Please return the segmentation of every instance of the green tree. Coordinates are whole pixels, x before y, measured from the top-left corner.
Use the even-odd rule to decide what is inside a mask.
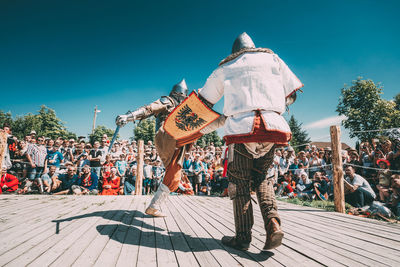
[[[154,142],[155,132],[155,119],[152,117],[141,121],[134,129],[133,131],[134,133],[134,138],[136,141],[140,139],[144,140],[145,144],[146,143],[149,141],[150,141]]]
[[[28,113],[28,114],[22,116],[18,116],[13,120],[10,113],[5,113],[0,110],[0,122],[5,121],[10,122],[12,129],[13,134],[20,139],[29,134],[32,130],[36,131],[38,136],[43,136],[55,139],[55,138],[60,137],[67,139],[68,138],[76,138],[76,134],[68,131],[61,120],[57,117],[54,110],[43,105],[42,105],[40,109],[37,114]]]
[[[294,148],[296,152],[303,150],[305,148],[304,144],[309,143],[311,142],[307,132],[301,128],[302,124],[303,123],[300,123],[295,119],[293,115],[290,118],[288,123],[290,128],[292,132],[292,138],[290,142],[290,145]]]
[[[96,127],[93,134],[89,134],[89,139],[92,144],[96,141],[101,141],[103,135],[106,134],[111,139],[114,134],[114,130],[111,129],[101,125],[100,125]],[[120,135],[117,135],[117,139],[119,136]]]
[[[13,121],[12,119],[12,116],[10,112],[6,112],[6,114],[4,111],[0,110],[0,127],[3,127],[3,124],[7,122],[7,124],[8,122],[11,126]]]
[[[399,110],[400,112],[400,93],[396,95],[394,99],[395,106],[396,110]]]
[[[38,124],[37,126],[38,128],[37,134],[52,138],[61,137],[65,139],[74,138],[76,139],[76,134],[68,131],[61,120],[56,116],[56,112],[52,109],[42,105],[37,116]]]
[[[29,113],[23,116],[17,116],[13,122],[12,125],[12,129],[13,135],[17,137],[18,139],[22,139],[27,135],[33,130],[36,131],[37,134],[41,135],[39,128],[40,121],[38,119],[37,115],[31,114],[33,113]]]
[[[222,146],[224,142],[223,141],[219,136],[216,131],[213,131],[213,132],[203,135],[202,137],[197,140],[196,145],[198,145],[201,147],[209,146],[213,141],[214,145],[215,146]]]
[[[375,132],[365,132],[365,131],[382,129],[394,127],[398,127],[400,120],[400,111],[396,109],[396,105],[395,101],[388,101],[381,98],[383,91],[382,86],[376,84],[371,80],[363,80],[360,76],[357,80],[353,81],[351,86],[342,88],[341,91],[341,96],[336,111],[341,115],[345,115],[347,118],[342,123],[345,128],[349,130],[350,137],[357,137],[362,141],[371,140],[378,134]]]

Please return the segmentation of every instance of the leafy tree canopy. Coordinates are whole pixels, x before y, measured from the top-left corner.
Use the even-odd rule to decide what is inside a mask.
[[[394,99],[395,106],[396,110],[400,110],[400,93],[396,95]]]
[[[141,121],[133,130],[134,134],[134,138],[137,142],[140,139],[144,140],[145,144],[149,141],[150,141],[154,142],[155,132],[155,119],[152,117]]]
[[[19,139],[23,139],[27,135],[33,130],[37,133],[38,136],[43,136],[54,139],[58,137],[61,137],[65,139],[72,138],[76,138],[76,134],[68,131],[61,120],[57,117],[54,110],[43,105],[42,105],[40,109],[37,114],[28,113],[28,114],[22,116],[18,116],[13,120],[10,112],[6,113],[0,110],[0,123],[2,124],[6,122],[10,123],[12,129],[13,135],[17,136]]]
[[[93,133],[89,135],[89,139],[92,144],[96,141],[100,142],[102,140],[102,136],[105,134],[110,138],[110,142],[114,134],[114,130],[111,129],[101,125],[100,125],[96,127]],[[117,135],[117,139],[119,136],[120,135]]]
[[[351,86],[342,88],[338,106],[336,111],[341,115],[345,115],[347,118],[342,123],[344,127],[350,131],[350,137],[356,137],[363,141],[371,141],[377,134],[377,132],[364,132],[362,131],[376,130],[397,127],[400,125],[400,111],[396,107],[396,101],[389,101],[382,99],[383,89],[379,84],[375,84],[372,80],[363,80],[360,76],[357,80],[353,81]]]
[[[203,135],[202,137],[197,140],[196,145],[198,145],[203,148],[206,146],[208,146],[212,143],[214,143],[214,146],[222,146],[224,142],[219,136],[216,131],[213,131],[213,132]]]

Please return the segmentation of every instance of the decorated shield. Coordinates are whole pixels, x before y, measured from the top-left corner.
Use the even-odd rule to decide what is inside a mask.
[[[173,137],[178,141],[186,138],[195,134],[218,118],[219,114],[215,112],[206,106],[199,98],[195,92],[192,92],[187,98],[170,113],[166,120],[164,124],[164,128],[167,133]]]

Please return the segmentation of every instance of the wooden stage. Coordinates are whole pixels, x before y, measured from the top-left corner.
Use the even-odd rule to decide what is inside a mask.
[[[279,208],[285,234],[283,245],[269,252],[261,252],[265,239],[265,233],[258,206],[253,204],[255,217],[252,246],[248,252],[242,252],[223,247],[220,240],[223,235],[232,235],[234,227],[231,201],[227,198],[209,197],[171,196],[163,209],[169,216],[165,218],[152,218],[143,213],[151,198],[147,196],[74,196],[0,195],[0,266],[103,266],[225,266],[315,266],[319,265],[332,266],[400,266],[400,226],[377,221],[279,202]]]

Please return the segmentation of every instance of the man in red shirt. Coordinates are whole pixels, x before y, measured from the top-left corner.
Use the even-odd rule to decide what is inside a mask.
[[[18,182],[19,184],[18,178],[12,175],[7,173],[7,169],[3,167],[1,170],[0,187],[0,194],[5,193],[10,193],[16,191],[18,188]]]

